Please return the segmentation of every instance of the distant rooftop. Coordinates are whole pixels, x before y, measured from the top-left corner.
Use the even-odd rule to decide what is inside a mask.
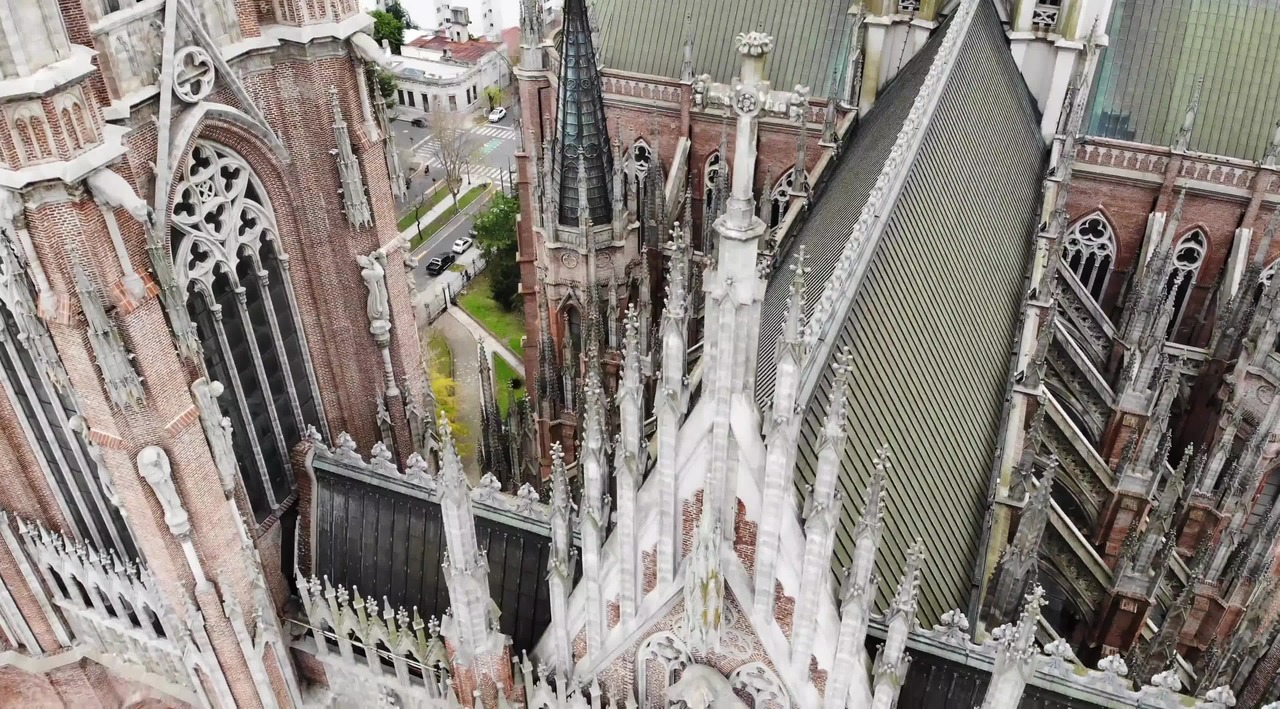
[[[446,36],[440,34],[421,35],[408,42],[403,46],[439,53],[442,57],[445,51],[450,52],[450,59],[456,62],[464,64],[476,64],[488,54],[499,49],[502,44],[483,40],[471,40],[463,42],[450,42]]]
[[[1159,145],[1173,144],[1182,123],[1198,77],[1204,77],[1200,108],[1190,146],[1190,150],[1253,160],[1264,154],[1280,114],[1280,0],[1116,0],[1108,31],[1110,43],[1099,64],[1087,129],[1089,134]]]

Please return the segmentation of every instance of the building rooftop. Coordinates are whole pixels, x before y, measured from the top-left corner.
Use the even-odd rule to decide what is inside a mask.
[[[403,46],[437,53],[442,59],[447,51],[451,60],[456,63],[473,65],[477,63],[490,53],[496,51],[501,47],[500,43],[474,39],[463,42],[452,42],[445,36],[441,34],[429,34],[420,36],[408,42]]]

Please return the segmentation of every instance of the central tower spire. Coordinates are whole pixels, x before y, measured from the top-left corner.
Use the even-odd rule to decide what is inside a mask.
[[[564,7],[564,24],[557,118],[557,142],[555,146],[553,179],[558,208],[558,221],[561,226],[578,227],[580,223],[580,203],[579,184],[583,184],[586,194],[585,204],[592,224],[609,224],[612,220],[611,180],[613,168],[602,96],[600,79],[585,0],[566,0]]]

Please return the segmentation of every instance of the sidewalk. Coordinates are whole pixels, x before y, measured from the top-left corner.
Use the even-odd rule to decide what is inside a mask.
[[[487,349],[495,355],[499,355],[519,374],[524,375],[524,361],[503,343],[492,335],[484,327],[461,308],[451,306],[448,312],[460,323],[470,331],[477,341],[483,342]]]
[[[399,237],[406,245],[417,235],[420,228],[424,228],[441,215],[455,203],[451,195],[442,200],[429,211],[420,217],[416,222],[400,232]],[[464,195],[475,186],[490,185],[491,181],[482,177],[478,177],[473,180],[464,180],[458,191],[459,198]],[[449,231],[448,224],[437,232],[436,237]],[[424,243],[417,248],[415,252],[423,249],[428,243]],[[479,202],[472,202],[473,206]]]

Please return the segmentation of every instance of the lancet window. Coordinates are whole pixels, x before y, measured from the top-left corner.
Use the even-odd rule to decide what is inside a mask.
[[[55,356],[50,340],[45,340],[48,349],[36,345],[36,337],[48,335],[34,331],[42,326],[32,312],[31,289],[7,247],[0,246],[5,258],[0,267],[0,379],[8,402],[18,416],[22,433],[55,495],[64,518],[75,530],[77,536],[103,551],[113,551],[123,559],[137,559],[137,551],[130,530],[112,500],[109,474],[71,423],[78,409],[69,392],[58,390],[50,379],[50,371],[40,362],[42,351],[46,357]]]
[[[650,146],[641,138],[631,147],[630,154],[629,177],[632,181],[631,194],[635,195],[636,202],[633,208],[639,213],[647,204],[647,184],[646,180],[653,158],[653,152]]]
[[[785,174],[775,185],[770,197],[771,203],[770,216],[768,225],[770,229],[777,227],[785,215],[790,202],[795,173],[794,169],[788,168]]]
[[[1168,336],[1171,340],[1183,317],[1190,294],[1207,251],[1207,239],[1202,231],[1195,230],[1182,237],[1175,247],[1173,265],[1167,280],[1165,290],[1166,298],[1173,297],[1173,316],[1170,322]]]
[[[678,705],[665,699],[665,690],[679,680],[681,674],[690,662],[689,655],[683,643],[672,633],[658,633],[645,640],[638,649],[635,662],[637,698],[642,706],[653,706],[674,707]]]
[[[1101,214],[1094,213],[1077,222],[1068,232],[1063,244],[1063,260],[1095,301],[1100,301],[1103,295],[1115,261],[1116,245],[1113,230]]]
[[[172,237],[176,278],[188,294],[188,309],[197,328],[209,376],[225,385],[220,402],[223,413],[231,418],[234,452],[254,513],[260,521],[290,494],[293,481],[288,454],[310,425],[321,427],[315,382],[288,275],[288,259],[279,242],[274,214],[260,181],[243,158],[224,147],[203,141],[197,142],[180,176],[172,216]]]

